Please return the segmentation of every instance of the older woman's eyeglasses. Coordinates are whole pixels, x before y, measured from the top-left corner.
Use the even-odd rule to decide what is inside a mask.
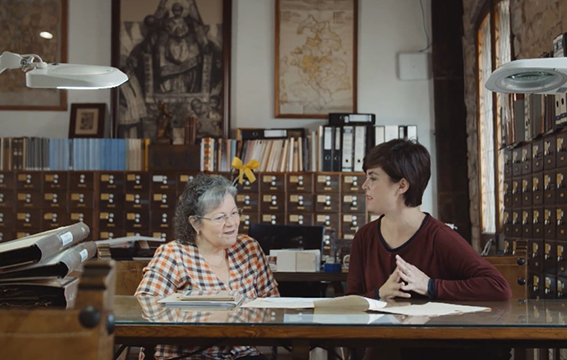
[[[229,218],[239,218],[242,213],[243,209],[241,208],[236,208],[236,209],[232,211],[229,215],[225,215],[225,214],[218,215],[212,218],[204,217],[199,217],[202,219],[208,220],[212,222],[217,225],[224,225]]]

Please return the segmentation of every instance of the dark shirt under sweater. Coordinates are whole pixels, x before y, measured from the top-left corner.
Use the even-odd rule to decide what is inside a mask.
[[[396,267],[395,255],[400,255],[403,259],[421,270],[435,282],[431,286],[434,294],[429,294],[432,299],[445,300],[489,300],[496,301],[509,299],[511,295],[510,286],[498,271],[486,260],[481,257],[458,233],[427,213],[419,229],[405,244],[395,249],[390,249],[381,234],[380,227],[382,217],[364,226],[356,233],[352,245],[347,283],[347,294],[354,294],[374,298],[377,291],[387,280]],[[412,292],[412,299],[425,297]]]

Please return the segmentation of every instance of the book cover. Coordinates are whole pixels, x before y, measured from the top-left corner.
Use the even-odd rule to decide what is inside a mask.
[[[199,307],[222,308],[233,308],[241,304],[245,297],[240,293],[236,291],[210,290],[196,290],[192,289],[183,293],[174,293],[158,301],[158,303],[171,307]]]
[[[8,242],[0,244],[0,269],[4,269],[20,265],[37,263],[53,256],[62,250],[80,242],[88,236],[90,229],[85,223],[80,222],[75,224],[58,228],[51,230],[42,232],[29,236]]]

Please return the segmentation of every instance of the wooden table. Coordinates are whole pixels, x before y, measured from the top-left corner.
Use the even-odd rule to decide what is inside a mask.
[[[193,311],[186,309],[157,307],[155,298],[137,298],[129,296],[117,296],[114,306],[116,321],[115,342],[119,344],[144,346],[161,344],[200,345],[211,343],[227,345],[257,345],[292,346],[292,359],[308,359],[309,347],[322,346],[326,347],[379,345],[383,343],[410,346],[460,344],[496,343],[512,347],[567,347],[567,300],[512,300],[508,302],[468,304],[492,307],[492,311],[430,318],[389,315],[379,316],[375,314],[349,311],[331,314],[297,309],[251,309],[239,308],[229,311]]]

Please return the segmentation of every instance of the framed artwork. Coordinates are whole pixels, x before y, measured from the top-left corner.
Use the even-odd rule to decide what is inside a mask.
[[[328,113],[354,113],[357,109],[357,28],[358,0],[276,0],[275,59],[275,118],[327,118]]]
[[[227,138],[230,131],[230,52],[231,0],[112,0],[112,63],[128,75],[129,81],[114,91],[112,110],[116,137],[147,138],[155,140],[158,129],[158,120],[168,115],[174,144],[177,136],[182,136],[187,121],[192,117],[197,117],[197,138],[210,137]]]
[[[102,138],[104,134],[106,113],[106,103],[83,103],[85,104],[75,103],[71,105],[71,115],[69,129],[69,138]]]
[[[67,62],[67,34],[68,12],[68,0],[0,0],[0,22],[4,36],[0,36],[0,52],[7,51],[19,54],[37,54],[45,63]],[[25,73],[17,69],[10,69],[0,74],[0,110],[52,110],[67,111],[67,95],[66,90],[49,89],[34,89],[26,87]]]

